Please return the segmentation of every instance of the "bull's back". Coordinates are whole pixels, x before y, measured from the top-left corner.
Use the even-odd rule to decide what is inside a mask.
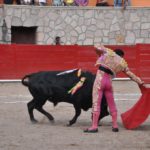
[[[37,94],[35,95],[47,95],[52,96],[57,98],[60,97],[66,97],[66,94],[67,96],[69,90],[73,87],[76,82],[78,82],[79,79],[72,74],[60,75],[57,74],[61,72],[59,71],[41,71],[43,72],[39,72],[31,74],[29,78],[29,86],[28,86],[32,95],[35,93]]]
[[[53,71],[41,71],[43,72],[39,72],[31,74],[30,79],[29,77],[29,81],[31,84],[35,84],[39,83],[39,84],[43,83],[47,84],[45,83],[52,83],[56,82],[56,74],[59,72]]]

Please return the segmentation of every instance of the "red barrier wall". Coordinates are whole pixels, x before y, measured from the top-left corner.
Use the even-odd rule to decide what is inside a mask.
[[[138,68],[137,72],[141,78],[143,78],[145,81],[150,83],[150,44],[138,44],[137,47],[137,59],[140,60],[136,63],[138,63],[137,66],[138,64],[137,68]]]
[[[94,66],[97,57],[94,51],[93,46],[76,46],[78,45],[70,46],[59,46],[37,45],[17,45],[14,44],[10,45],[0,45],[0,53],[1,51],[0,58],[0,79],[20,79],[26,74],[39,71],[46,70],[64,70],[78,68],[91,71],[95,73],[96,72],[96,68]],[[131,46],[107,46],[113,49],[118,48],[122,48],[125,52],[125,58],[128,62],[129,66],[133,72],[141,76],[146,82],[150,82],[150,44],[143,44],[145,45],[137,44],[139,45]],[[119,73],[118,77],[127,77],[124,75]]]

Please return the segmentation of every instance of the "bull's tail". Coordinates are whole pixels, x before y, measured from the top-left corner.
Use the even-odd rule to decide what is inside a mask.
[[[29,86],[29,81],[30,75],[27,75],[23,77],[22,80],[22,84],[25,86]]]

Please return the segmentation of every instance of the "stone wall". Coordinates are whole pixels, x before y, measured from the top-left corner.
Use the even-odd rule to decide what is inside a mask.
[[[2,29],[3,23],[3,10],[1,6],[0,8],[0,43],[2,43],[3,39]]]
[[[0,19],[0,43],[11,43],[11,26],[17,26],[30,27],[37,26],[37,35],[36,40],[37,38],[37,44],[52,44],[56,36],[60,36],[63,42],[68,45],[72,44],[87,45],[92,45],[100,42],[104,44],[111,45],[130,45],[138,43],[150,43],[150,7],[146,8],[139,8],[131,7],[124,10],[122,8],[106,7],[57,7],[47,6],[43,7],[37,6],[28,6],[8,5],[4,5],[4,9],[0,8],[0,16],[2,16]],[[7,28],[7,32],[4,32],[5,28]]]

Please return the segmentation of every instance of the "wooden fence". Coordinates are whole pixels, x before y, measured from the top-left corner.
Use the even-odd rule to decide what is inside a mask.
[[[66,46],[60,46],[38,45],[15,45],[17,44],[5,45],[1,44],[0,47],[0,80],[12,79],[20,79],[26,74],[28,74],[34,72],[48,70],[66,70],[70,69],[79,68],[86,70],[92,71],[94,73],[96,72],[96,68],[94,66],[95,62],[97,58],[96,54],[95,54],[93,46],[80,46],[76,45]],[[150,82],[150,44],[138,44],[136,45],[130,45],[126,46],[122,45],[118,46],[114,45],[109,45],[108,47],[113,49],[118,48],[122,48],[125,52],[125,58],[127,61],[129,66],[134,73],[138,75],[142,78],[147,82]],[[126,78],[126,76],[121,73],[116,77]]]

